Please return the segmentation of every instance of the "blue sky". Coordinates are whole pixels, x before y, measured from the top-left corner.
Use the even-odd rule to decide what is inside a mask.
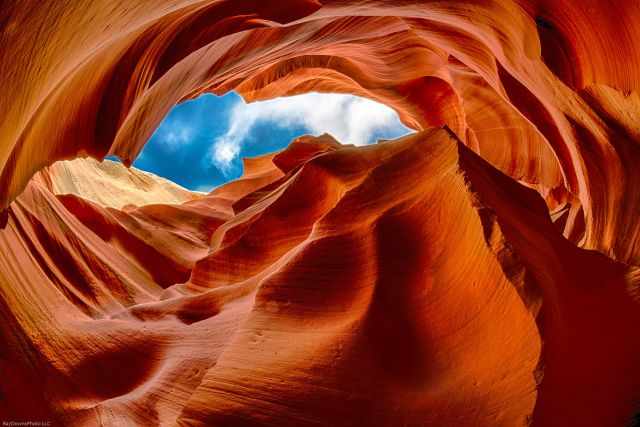
[[[210,94],[176,105],[164,119],[134,163],[137,168],[155,173],[192,190],[207,191],[242,174],[242,158],[255,156],[279,150],[287,146],[292,139],[303,134],[319,135],[327,131],[341,142],[359,145],[374,143],[379,139],[395,138],[410,132],[400,122],[395,112],[385,106],[369,100],[348,95],[314,93],[247,104],[236,94],[232,92],[220,97]]]

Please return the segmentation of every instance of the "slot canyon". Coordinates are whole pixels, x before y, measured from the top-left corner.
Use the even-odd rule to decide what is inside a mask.
[[[640,425],[640,5],[637,1],[557,0],[0,0],[0,420],[3,425],[45,425],[49,426],[384,427],[627,427]],[[392,107],[412,134],[363,146],[348,145],[329,134],[299,136],[278,152],[244,159],[243,176],[202,194],[131,166],[171,107],[204,94],[222,95],[234,91],[249,103],[310,93],[352,94]]]

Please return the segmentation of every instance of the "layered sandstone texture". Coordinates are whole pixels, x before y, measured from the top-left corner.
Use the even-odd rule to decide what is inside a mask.
[[[166,179],[133,167],[127,168],[117,161],[105,160],[101,162],[91,158],[79,158],[71,161],[60,161],[44,169],[39,177],[50,192],[56,195],[72,194],[107,207],[120,208],[128,206],[135,207],[152,204],[177,204],[199,198],[202,194],[192,192]]]
[[[96,0],[0,2],[0,363],[0,421],[43,421],[65,426],[444,426],[623,427],[640,419],[640,94],[640,6],[633,1],[573,0],[402,0]],[[244,176],[207,194],[193,193],[152,175],[100,159],[114,154],[130,166],[167,111],[176,103],[210,91],[219,95],[234,89],[249,101],[314,91],[352,93],[392,106],[415,134],[365,147],[344,146],[328,135],[297,138],[282,152],[244,161]]]

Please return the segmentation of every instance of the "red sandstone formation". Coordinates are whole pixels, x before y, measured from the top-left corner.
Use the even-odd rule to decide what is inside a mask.
[[[640,224],[638,220],[640,116],[640,7],[634,2],[518,0],[457,1],[255,0],[71,1],[44,0],[0,3],[0,220],[0,421],[49,420],[55,425],[152,426],[558,426],[615,427],[629,425],[640,410]],[[206,92],[223,93],[234,89],[250,100],[315,91],[355,93],[394,107],[415,135],[366,147],[342,146],[329,136],[300,138],[279,154],[246,161],[244,177],[205,195],[192,195],[157,179],[119,170],[111,175],[87,159],[62,167],[56,160],[115,154],[130,164],[172,104]]]

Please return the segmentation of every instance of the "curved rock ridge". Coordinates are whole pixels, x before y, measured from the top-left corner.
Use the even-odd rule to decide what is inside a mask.
[[[29,1],[0,3],[0,306],[0,420],[50,420],[57,425],[370,426],[626,426],[640,417],[640,223],[639,219],[640,7],[633,1],[573,0],[286,0],[270,2],[251,0]],[[141,172],[87,159],[117,155],[129,166],[173,104],[206,93],[224,94],[232,89],[250,101],[314,91],[357,94],[390,105],[416,134],[366,147],[343,146],[328,135],[298,138],[283,152],[246,160],[243,178],[198,196]]]
[[[202,193],[190,191],[168,180],[150,173],[132,167],[128,168],[118,162],[106,159],[101,162],[91,158],[79,158],[74,160],[57,162],[41,171],[38,177],[53,194],[60,195],[72,194],[94,202],[100,205],[119,209],[129,205],[136,206],[142,206],[152,204],[177,204],[201,197]]]
[[[533,426],[620,426],[631,419],[640,382],[640,334],[630,326],[640,321],[637,271],[597,253],[581,249],[565,239],[552,221],[544,200],[533,190],[520,185],[465,148],[452,131],[438,128],[367,147],[343,146],[328,136],[298,138],[283,152],[246,161],[246,176],[194,201],[176,205],[157,204],[123,210],[106,207],[74,195],[56,195],[35,179],[9,209],[7,226],[0,234],[2,339],[8,343],[0,359],[4,381],[0,386],[2,416],[25,419],[44,417],[62,425],[394,426],[398,425]]]

